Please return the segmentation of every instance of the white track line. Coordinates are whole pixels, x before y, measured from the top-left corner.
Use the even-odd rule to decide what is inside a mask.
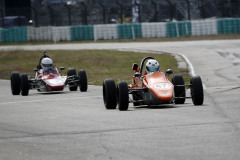
[[[181,56],[188,65],[188,66],[190,70],[190,75],[192,76],[196,76],[194,68],[192,64],[188,58],[184,55],[180,53],[176,53]],[[208,88],[203,84],[203,88],[206,89]]]

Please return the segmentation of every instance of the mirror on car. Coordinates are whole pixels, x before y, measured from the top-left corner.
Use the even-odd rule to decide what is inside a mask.
[[[133,62],[132,69],[132,70],[136,70],[134,71],[138,70],[138,64],[134,63]]]
[[[64,67],[60,67],[60,70],[64,70],[66,68]]]
[[[166,72],[167,75],[169,75],[173,73],[173,70],[172,69],[168,69]]]

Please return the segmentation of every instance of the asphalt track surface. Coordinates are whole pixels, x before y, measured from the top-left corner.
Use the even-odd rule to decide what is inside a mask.
[[[106,43],[49,45],[27,46],[0,46],[0,50],[13,50],[17,49],[32,50],[73,49],[106,49],[131,50],[145,52],[145,51],[157,53],[166,52],[173,54],[181,54],[181,57],[190,62],[187,66],[191,66],[192,74],[200,75],[205,86],[205,100],[203,106],[194,106],[189,98],[184,105],[168,105],[145,107],[147,106],[135,107],[131,105],[128,111],[108,110],[104,108],[102,97],[102,86],[89,86],[89,90],[84,93],[78,91],[74,92],[69,92],[67,87],[63,93],[47,94],[40,93],[31,90],[29,96],[25,97],[21,96],[12,96],[11,94],[9,81],[0,79],[0,160],[68,160],[117,159],[121,160],[126,159],[137,160],[154,159],[191,160],[195,159],[202,160],[208,159],[215,160],[235,160],[240,159],[240,101],[239,97],[240,93],[240,40],[221,40],[219,41],[166,42],[132,43]]]

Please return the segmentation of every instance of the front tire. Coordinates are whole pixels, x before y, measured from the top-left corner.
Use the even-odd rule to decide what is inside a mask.
[[[129,97],[128,90],[128,86],[126,82],[119,82],[117,86],[117,96],[118,108],[120,111],[124,111],[128,109],[129,105]]]
[[[88,87],[87,80],[87,75],[85,70],[79,70],[78,74],[79,78],[79,87],[81,92],[86,92]]]
[[[29,82],[27,74],[22,74],[21,77],[21,95],[23,96],[27,96],[29,93]]]
[[[11,75],[11,87],[12,95],[19,95],[21,91],[21,86],[20,88],[21,82],[21,80],[19,72],[12,72]]]
[[[174,88],[175,97],[182,97],[180,98],[175,98],[175,104],[184,104],[185,102],[186,97],[185,88],[185,83],[183,78],[181,74],[175,74],[172,79],[172,82],[174,86]],[[183,85],[181,86],[175,86],[176,85]]]
[[[69,68],[67,74],[68,78],[70,76],[77,76],[75,68]],[[69,90],[72,91],[77,91],[77,87],[78,87],[74,82],[73,84],[69,84]],[[72,85],[72,86],[71,87],[71,85]]]
[[[116,109],[117,101],[117,94],[115,82],[113,79],[106,79],[105,81],[104,79],[103,86],[103,96],[104,104],[106,109]]]
[[[200,77],[201,76],[195,76],[191,78],[191,91],[192,101],[194,105],[202,105],[204,100],[204,95],[202,81]]]

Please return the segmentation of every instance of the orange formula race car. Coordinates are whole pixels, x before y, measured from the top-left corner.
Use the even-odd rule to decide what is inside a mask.
[[[158,62],[152,57],[145,57],[141,62],[140,69],[137,64],[133,64],[132,69],[136,72],[132,78],[132,84],[128,85],[126,82],[122,81],[115,85],[115,81],[112,79],[108,79],[104,80],[103,85],[103,98],[106,109],[116,109],[117,105],[119,110],[127,110],[129,106],[129,103],[133,103],[134,106],[145,105],[150,105],[173,104],[171,103],[180,104],[184,104],[186,98],[191,98],[194,105],[202,105],[204,100],[204,95],[202,82],[200,76],[193,76],[190,81],[190,84],[186,85],[183,78],[181,74],[177,74],[173,75],[172,82],[168,81],[168,76],[174,72],[169,68],[165,73],[160,71]],[[142,74],[144,64],[147,59],[148,61],[146,64],[146,73]],[[190,89],[190,96],[188,97],[186,95],[186,89]],[[129,96],[130,93],[133,96]]]

